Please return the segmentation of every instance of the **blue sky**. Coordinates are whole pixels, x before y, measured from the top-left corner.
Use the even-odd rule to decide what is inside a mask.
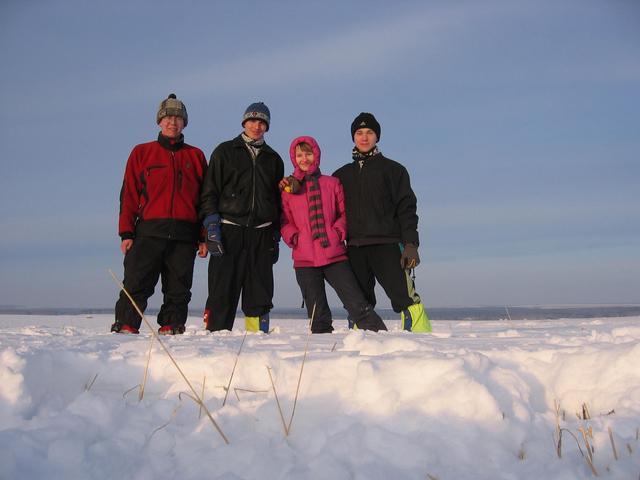
[[[241,114],[250,102],[263,101],[271,108],[272,124],[266,139],[285,159],[291,139],[302,134],[315,135],[323,151],[322,172],[329,173],[350,160],[350,122],[361,111],[373,112],[382,125],[380,150],[408,167],[419,202],[422,265],[417,270],[417,288],[427,306],[617,303],[640,303],[640,120],[640,3],[636,1],[476,1],[168,2],[164,1],[94,2],[4,1],[0,7],[0,116],[2,145],[0,187],[0,305],[71,307],[110,307],[118,292],[106,270],[123,273],[117,228],[118,195],[126,160],[133,145],[156,138],[155,114],[160,101],[174,91],[189,109],[186,141],[203,149],[207,157],[218,143],[239,134]],[[299,306],[300,298],[286,245],[276,268],[276,307]],[[191,309],[197,310],[206,297],[206,261],[197,260]],[[383,294],[379,294],[379,306],[389,306]],[[158,293],[150,304],[158,306]]]

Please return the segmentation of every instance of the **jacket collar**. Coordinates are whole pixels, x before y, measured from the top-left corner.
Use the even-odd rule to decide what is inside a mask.
[[[242,134],[240,134],[232,140],[233,144],[233,147],[238,148],[246,149],[244,139],[243,141]],[[265,142],[260,148],[260,150],[266,152],[271,153],[275,153],[275,151]]]
[[[158,141],[162,147],[168,150],[175,152],[182,148],[184,145],[184,135],[181,134],[179,138],[175,143],[171,143],[170,138],[163,136],[160,132],[158,135]]]

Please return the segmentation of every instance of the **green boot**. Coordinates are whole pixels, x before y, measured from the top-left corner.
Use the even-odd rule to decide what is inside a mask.
[[[421,302],[411,305],[406,309],[401,312],[401,318],[403,329],[409,331],[422,333],[427,332],[431,332],[432,328],[427,314]]]

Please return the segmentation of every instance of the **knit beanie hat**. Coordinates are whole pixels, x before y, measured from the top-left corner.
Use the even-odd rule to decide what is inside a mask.
[[[248,106],[244,113],[242,120],[243,127],[246,121],[254,119],[261,120],[265,122],[267,127],[265,131],[269,131],[270,119],[270,112],[268,107],[262,102],[256,102]]]
[[[157,125],[166,116],[178,116],[184,119],[184,125],[186,128],[188,121],[188,117],[187,110],[185,106],[181,101],[177,99],[175,94],[171,93],[167,98],[160,103],[159,109],[157,113]]]
[[[381,131],[381,127],[376,119],[373,114],[365,112],[361,112],[354,120],[351,125],[351,131],[352,141],[354,138],[355,132],[359,129],[364,128],[368,128],[372,130],[376,133],[377,139],[379,142]]]

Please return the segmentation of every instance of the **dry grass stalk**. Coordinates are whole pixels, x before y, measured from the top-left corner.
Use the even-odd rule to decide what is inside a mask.
[[[140,386],[138,401],[140,401],[143,399],[146,383],[148,376],[148,372],[150,364],[153,342],[155,337],[151,336],[147,357],[147,360],[145,368],[142,382]]]
[[[288,431],[287,426],[285,422],[284,417],[275,386],[271,373],[271,369],[268,365],[266,368],[267,368],[268,374],[271,382],[272,388],[276,401],[278,409],[282,423],[285,434],[285,436],[288,436]]]
[[[560,403],[558,399],[554,399],[554,404],[556,420],[556,428],[555,435],[556,451],[558,458],[562,458],[562,451],[561,453],[562,445],[562,432],[560,426]]]
[[[590,445],[589,440],[589,436],[592,440],[593,438],[593,433],[591,425],[588,429],[583,428],[585,427],[581,427],[577,430],[582,434],[587,450],[587,453],[590,459],[593,460],[593,447]]]
[[[518,458],[519,460],[524,461],[526,458],[526,452],[524,448],[524,444],[521,444],[520,450],[519,450],[518,454]]]
[[[587,456],[584,457],[591,470],[594,476],[599,476],[593,464],[593,448],[590,444],[588,439],[589,437],[593,439],[592,427],[591,426],[587,429],[580,427],[578,430],[582,433],[585,443],[587,451]]]
[[[98,374],[95,374],[95,375],[91,381],[89,383],[85,384],[85,391],[89,391],[92,387],[94,383],[97,378]]]
[[[509,321],[512,321],[512,318],[511,318],[509,310],[507,306],[505,306],[505,308]]]
[[[140,388],[140,384],[138,384],[133,387],[132,387],[124,392],[123,394],[123,398],[126,400],[127,395],[132,391]]]
[[[438,480],[440,479],[436,476],[430,475],[432,474],[427,474],[427,479],[430,480]]]
[[[156,428],[150,435],[147,439],[144,446],[145,447],[148,445],[154,435],[159,431],[165,428],[169,425],[176,415],[178,411],[182,406],[182,396],[183,394],[189,397],[195,402],[199,404],[198,400],[189,394],[185,392],[181,392],[178,394],[179,402],[174,409],[169,419],[166,423],[161,426]]]
[[[201,397],[204,402],[205,389],[206,379],[206,375],[204,375],[203,378],[202,388]],[[198,419],[201,419],[202,411],[202,404],[199,404],[199,412]]]
[[[591,470],[594,475],[595,476],[599,476],[598,475],[597,471],[596,471],[592,461],[589,457],[590,456],[585,456],[577,437],[570,430],[566,429],[561,429],[561,433],[564,431],[568,432],[574,439],[582,457],[584,458]]]
[[[615,444],[611,427],[608,427],[608,431],[611,444],[615,460],[617,461],[618,460],[618,456]]]
[[[159,337],[156,331],[152,326],[135,301],[131,296],[122,283],[118,281],[113,272],[110,269],[109,271],[114,281],[126,295],[135,309],[165,352],[168,356],[194,395],[198,402],[203,408],[212,424],[223,439],[226,444],[229,444],[228,439],[213,418],[210,412],[178,364],[169,350]]]
[[[225,394],[222,405],[224,407],[226,403],[230,388],[234,374],[240,355],[247,336],[247,332],[246,330],[242,341],[236,356],[233,368],[230,376],[229,381],[225,390]]]
[[[268,390],[258,390],[246,389],[235,387],[234,388],[234,393],[238,401],[240,401],[240,396],[239,398],[238,392],[260,393],[268,393]]]
[[[299,391],[301,380],[306,359],[308,350],[309,341],[311,334],[311,329],[313,322],[315,314],[316,305],[315,302],[312,311],[312,315],[309,324],[309,328],[307,336],[303,358],[300,371],[296,389],[292,411],[287,430],[289,432],[291,431],[291,427],[295,412],[296,408]]]
[[[631,446],[628,442],[627,445],[626,443],[627,449],[630,455],[634,452],[633,451]]]

